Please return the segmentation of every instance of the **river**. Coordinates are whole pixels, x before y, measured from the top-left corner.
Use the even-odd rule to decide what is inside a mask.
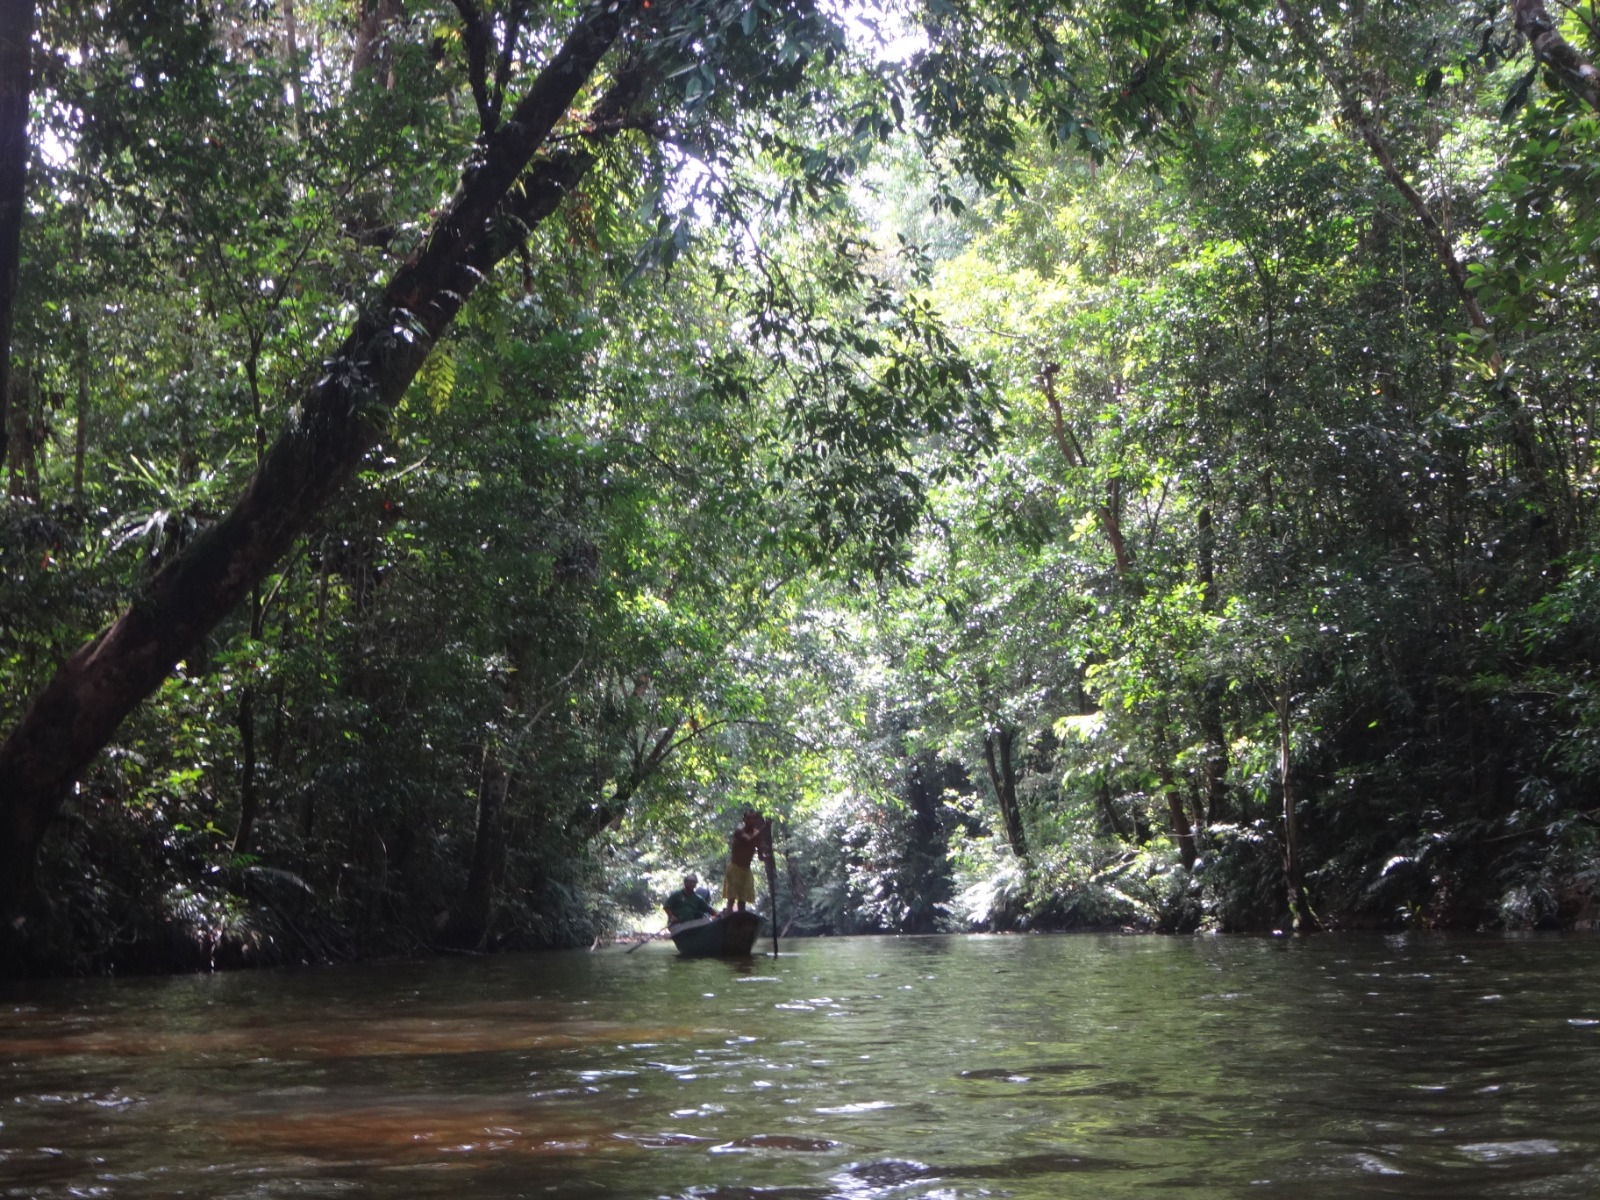
[[[782,955],[741,962],[679,960],[668,943],[642,948],[192,977],[14,985],[0,993],[0,1195],[34,1197],[539,1197],[737,1200],[967,1200],[974,1197],[1095,1198],[1595,1197],[1600,1194],[1600,938],[1319,936],[1311,939],[1072,936],[835,939],[786,943]]]

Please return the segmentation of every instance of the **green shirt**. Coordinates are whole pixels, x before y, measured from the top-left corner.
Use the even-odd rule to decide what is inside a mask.
[[[715,911],[712,905],[697,893],[687,892],[680,889],[670,894],[663,904],[674,924],[692,920],[702,916],[714,915]]]

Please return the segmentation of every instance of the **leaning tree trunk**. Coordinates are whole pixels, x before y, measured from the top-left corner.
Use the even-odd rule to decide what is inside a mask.
[[[366,455],[438,338],[489,271],[519,243],[522,233],[548,216],[584,175],[593,158],[581,152],[559,151],[529,166],[635,12],[633,3],[590,7],[468,170],[454,199],[416,253],[402,265],[350,333],[320,380],[301,397],[296,417],[275,442],[234,508],[150,580],[123,615],[71,658],[33,701],[21,723],[0,748],[0,914],[11,937],[21,935],[16,920],[29,893],[38,846],[73,781],[114,734],[119,724],[267,574]],[[637,93],[637,72],[621,72],[595,113],[597,124],[614,122]]]
[[[1055,381],[1060,369],[1059,364],[1052,362],[1044,365],[1040,376],[1058,450],[1067,464],[1088,471],[1089,464],[1081,443],[1066,424],[1062,406],[1056,391]],[[1105,500],[1097,505],[1097,512],[1112,555],[1117,579],[1127,578],[1132,566],[1132,558],[1127,548],[1120,520],[1121,505],[1119,480],[1114,476],[1107,482]]]

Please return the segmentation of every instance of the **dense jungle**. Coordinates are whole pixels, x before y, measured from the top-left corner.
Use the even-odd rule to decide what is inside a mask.
[[[659,900],[689,868],[718,878],[731,827],[748,805],[776,817],[778,919],[786,934],[1137,928],[1156,932],[1592,926],[1600,871],[1600,459],[1591,438],[1600,396],[1600,10],[1591,3],[1359,0],[206,0],[0,1],[0,896],[5,974],[129,972],[584,945],[659,923]]]

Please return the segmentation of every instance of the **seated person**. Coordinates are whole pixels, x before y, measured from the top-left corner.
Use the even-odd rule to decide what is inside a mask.
[[[668,916],[669,924],[676,925],[702,917],[715,916],[717,912],[710,903],[696,891],[698,880],[694,873],[684,876],[682,889],[671,893],[662,905]]]

